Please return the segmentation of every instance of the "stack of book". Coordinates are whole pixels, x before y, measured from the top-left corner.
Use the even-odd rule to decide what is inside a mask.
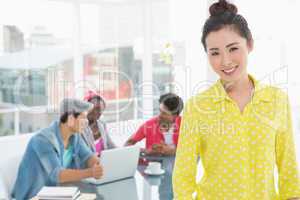
[[[80,195],[80,191],[79,191],[78,187],[43,187],[37,195],[37,198],[40,200],[73,200],[77,199]]]

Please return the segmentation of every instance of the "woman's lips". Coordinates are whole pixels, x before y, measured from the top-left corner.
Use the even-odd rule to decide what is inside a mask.
[[[238,67],[239,66],[236,66],[234,67],[222,70],[222,72],[226,74],[226,75],[230,75],[234,73]]]

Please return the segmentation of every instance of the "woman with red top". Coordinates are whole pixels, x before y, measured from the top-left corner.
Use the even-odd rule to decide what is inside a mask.
[[[183,108],[183,102],[181,98],[175,94],[171,93],[168,93],[161,96],[159,100],[159,107],[160,111],[159,115],[154,117],[150,119],[140,126],[136,133],[131,136],[125,144],[126,145],[133,145],[145,138],[146,140],[146,149],[141,150],[148,155],[175,155],[178,138],[181,119],[180,114]]]

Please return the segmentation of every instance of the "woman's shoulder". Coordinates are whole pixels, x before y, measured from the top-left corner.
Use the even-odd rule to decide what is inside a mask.
[[[187,100],[186,105],[189,106],[202,105],[202,106],[207,105],[211,105],[215,100],[220,98],[221,95],[218,88],[217,83],[214,84],[210,86],[206,89],[199,92],[195,95],[194,95]]]
[[[257,96],[261,99],[263,99],[272,102],[280,100],[283,100],[288,101],[288,88],[280,87],[268,84],[266,84],[260,83],[257,87],[255,92]]]

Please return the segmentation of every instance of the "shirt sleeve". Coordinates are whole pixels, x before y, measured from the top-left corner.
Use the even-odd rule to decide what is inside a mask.
[[[177,147],[178,143],[178,141],[180,130],[177,132],[176,130],[176,133],[174,133],[173,140],[176,147]],[[180,129],[181,124],[181,120],[182,120],[180,116],[176,119],[175,127],[176,126],[175,128],[178,130],[179,129]]]
[[[147,127],[144,123],[143,125],[141,125],[135,134],[130,137],[130,139],[135,141],[136,142],[141,141],[144,137],[145,139],[145,132]]]
[[[82,138],[85,143],[90,149],[91,151],[95,153],[96,151],[94,142],[94,140],[95,142],[94,137],[92,133],[89,128],[88,126],[83,132],[81,135]]]
[[[174,169],[173,174],[173,185],[174,199],[179,200],[191,200],[193,194],[196,190],[196,182],[197,166],[197,162],[199,154],[199,140],[198,142],[199,136],[195,129],[197,125],[195,122],[190,109],[192,106],[187,105],[184,112],[181,124],[180,129],[179,139],[176,153],[176,157]]]
[[[117,147],[111,138],[108,131],[106,123],[103,123],[103,125],[105,133],[103,134],[106,134],[107,143],[108,149],[112,149]]]
[[[40,163],[47,174],[50,185],[58,185],[59,183],[59,175],[60,171],[64,169],[64,168],[61,163],[59,158],[58,153],[53,146],[49,142],[44,139],[37,137],[33,143],[32,142],[32,147],[40,162]]]
[[[279,178],[279,191],[280,199],[284,200],[295,197],[300,197],[300,182],[299,169],[297,165],[296,153],[293,132],[292,124],[290,107],[287,95],[281,95],[278,99],[278,104],[280,107],[277,114],[278,114],[277,118],[280,119],[281,126],[279,128],[276,137],[276,163],[278,168]]]
[[[78,152],[80,160],[80,167],[82,168],[86,168],[88,159],[92,156],[95,155],[86,144],[83,140],[82,137],[78,137],[79,152],[78,150]]]

